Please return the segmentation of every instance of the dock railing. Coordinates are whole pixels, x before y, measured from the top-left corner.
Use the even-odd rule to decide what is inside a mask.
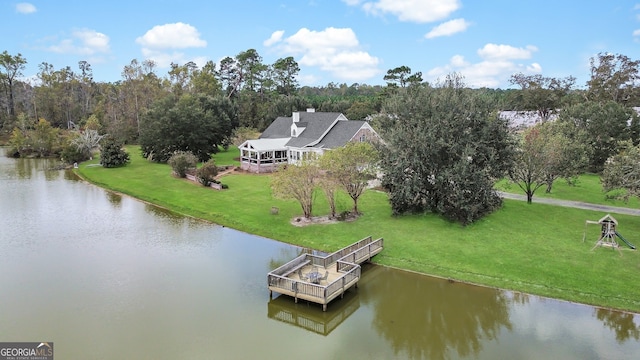
[[[323,304],[323,310],[326,310],[326,304],[339,295],[341,295],[350,287],[356,285],[361,275],[361,268],[359,264],[370,259],[382,250],[383,244],[382,238],[373,241],[371,235],[353,244],[326,256],[322,256],[305,253],[272,271],[268,275],[268,283],[270,291],[274,291],[296,297],[296,301],[300,298]],[[342,275],[326,285],[315,284],[288,276],[307,265],[319,266],[327,268],[334,263],[336,264],[336,271]]]

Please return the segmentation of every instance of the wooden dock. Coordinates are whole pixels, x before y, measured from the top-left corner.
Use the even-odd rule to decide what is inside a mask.
[[[328,303],[339,296],[343,296],[344,292],[353,286],[357,286],[361,273],[360,264],[369,260],[383,250],[383,238],[373,240],[370,236],[326,256],[321,256],[310,254],[303,254],[289,262],[268,273],[268,286],[271,297],[274,292],[294,297],[296,302],[301,299],[316,303],[322,304],[325,312]],[[304,275],[316,271],[327,275],[327,279],[316,283],[300,278],[300,274]]]

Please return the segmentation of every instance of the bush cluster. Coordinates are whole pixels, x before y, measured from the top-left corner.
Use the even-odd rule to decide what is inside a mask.
[[[177,176],[181,178],[185,178],[188,170],[196,167],[198,160],[194,154],[188,151],[176,151],[172,155],[167,162],[171,167],[173,171]]]
[[[203,164],[202,167],[198,168],[196,172],[196,177],[199,182],[204,186],[209,186],[212,182],[216,182],[215,177],[218,173],[218,169],[213,158]]]

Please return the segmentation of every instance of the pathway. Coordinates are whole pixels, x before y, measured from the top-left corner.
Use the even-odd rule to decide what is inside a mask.
[[[625,214],[627,215],[640,216],[640,209],[625,208],[596,204],[574,201],[538,197],[533,196],[532,202],[559,206],[570,207],[589,210],[598,211],[609,213]],[[502,198],[517,200],[526,201],[526,196],[524,195],[497,191]]]

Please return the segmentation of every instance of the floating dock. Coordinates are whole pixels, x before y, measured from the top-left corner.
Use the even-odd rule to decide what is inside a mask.
[[[310,254],[303,254],[283,265],[268,273],[267,279],[270,296],[275,292],[293,297],[297,301],[302,299],[323,305],[323,311],[326,311],[328,303],[339,296],[343,296],[344,292],[353,286],[357,286],[361,273],[360,264],[369,260],[383,250],[383,238],[375,240],[370,236],[326,256],[321,256]],[[313,282],[306,278],[306,274],[318,273],[323,275],[318,281]]]

